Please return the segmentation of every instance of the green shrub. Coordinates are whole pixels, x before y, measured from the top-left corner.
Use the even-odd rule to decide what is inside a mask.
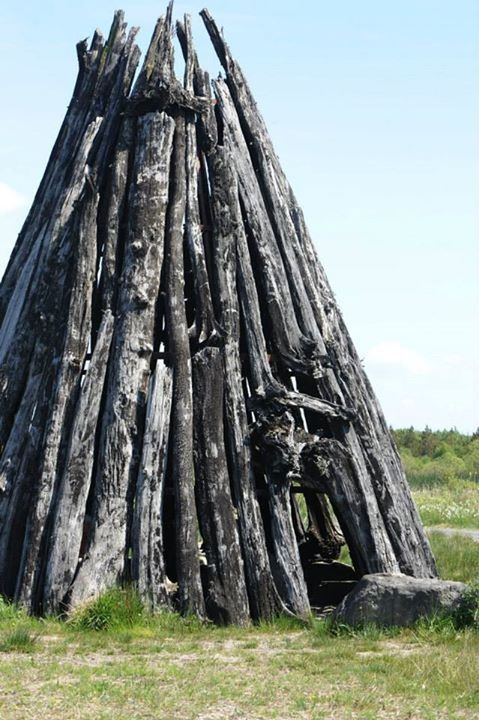
[[[448,450],[425,466],[429,474],[437,477],[441,483],[445,484],[457,478],[467,478],[467,472],[464,460],[458,457]]]
[[[131,627],[141,623],[144,617],[144,606],[136,591],[132,587],[123,589],[112,589],[92,600],[87,602],[73,611],[68,622],[71,627],[75,629],[100,631]]]
[[[469,627],[479,630],[479,583],[474,583],[473,585],[469,586],[462,600],[461,604],[453,617],[455,625],[458,629]]]
[[[447,636],[462,630],[471,629],[475,631],[479,630],[479,584],[475,583],[468,587],[457,609],[444,613],[438,613],[430,617],[423,618],[416,624],[415,628],[419,634],[434,635],[438,636],[442,635]]]

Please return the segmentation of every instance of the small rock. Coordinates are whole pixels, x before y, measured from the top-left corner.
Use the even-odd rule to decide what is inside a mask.
[[[446,613],[456,610],[459,606],[467,586],[463,583],[433,579],[419,579],[404,575],[378,574],[370,574],[362,577],[355,587],[336,608],[333,619],[336,623],[356,626],[372,624],[384,627],[393,626],[410,626],[420,618],[430,616],[437,613]]]

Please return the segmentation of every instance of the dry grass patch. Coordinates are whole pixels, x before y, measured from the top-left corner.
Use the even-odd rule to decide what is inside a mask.
[[[225,718],[304,720],[368,718],[476,718],[479,712],[479,636],[473,632],[430,634],[426,629],[402,632],[393,637],[369,634],[334,638],[319,625],[312,629],[272,631],[250,629],[245,631],[204,629],[177,638],[155,632],[153,627],[136,635],[134,627],[126,645],[113,633],[74,635],[76,650],[68,642],[72,635],[66,628],[39,638],[34,653],[4,653],[0,686],[0,717],[4,720],[18,720],[35,716],[39,706],[48,720],[133,719],[191,720]],[[95,640],[99,634],[102,642],[100,647]]]

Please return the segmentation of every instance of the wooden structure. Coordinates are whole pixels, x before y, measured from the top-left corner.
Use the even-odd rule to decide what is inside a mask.
[[[38,613],[63,611],[116,584],[132,580],[150,608],[172,607],[220,622],[243,623],[284,611],[307,616],[312,596],[306,564],[313,558],[335,559],[345,536],[358,577],[367,572],[402,572],[418,577],[434,577],[435,565],[388,429],[345,327],[296,200],[274,152],[268,132],[240,68],[207,10],[201,14],[226,76],[211,83],[195,55],[188,15],[176,28],[185,61],[184,83],[174,77],[172,6],[156,26],[144,63],[133,85],[139,57],[134,28],[127,34],[122,12],[117,12],[107,41],[96,31],[89,49],[84,41],[78,45],[79,72],[74,94],[31,209],[15,247],[0,288],[0,592]]]

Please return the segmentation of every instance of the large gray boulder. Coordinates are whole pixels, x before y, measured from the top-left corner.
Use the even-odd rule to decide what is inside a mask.
[[[446,613],[456,610],[460,605],[467,586],[459,582],[442,581],[437,579],[419,579],[400,574],[370,574],[362,577],[355,587],[342,601],[337,607],[333,617],[336,623],[357,626],[372,624],[384,627],[391,626],[409,626],[422,617],[426,617],[438,613]]]

